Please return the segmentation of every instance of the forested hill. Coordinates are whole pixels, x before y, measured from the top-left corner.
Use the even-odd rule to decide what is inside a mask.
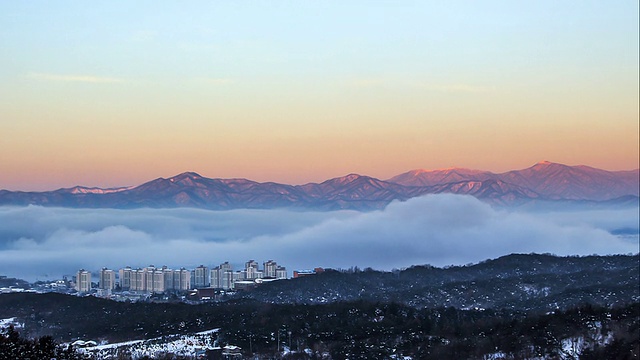
[[[613,304],[640,301],[639,255],[567,257],[539,254],[514,254],[472,265],[438,268],[430,266],[416,266],[400,271],[382,272],[369,269],[329,270],[316,275],[271,283],[239,296],[275,303],[319,304],[339,301],[364,300],[400,303],[419,308],[425,307],[451,306],[462,309],[477,308],[502,308],[546,311],[567,308],[586,303],[608,306]]]
[[[252,301],[236,301],[195,305],[160,303],[122,303],[91,297],[80,297],[58,294],[0,294],[0,318],[11,315],[24,326],[20,331],[25,337],[52,335],[59,342],[79,339],[109,342],[154,338],[153,343],[162,343],[166,337],[211,329],[219,329],[216,342],[220,346],[231,344],[241,347],[243,358],[272,359],[282,357],[277,351],[277,345],[290,344],[293,351],[286,359],[492,359],[496,358],[519,359],[563,358],[596,359],[635,359],[640,353],[638,338],[638,303],[611,307],[586,305],[544,314],[509,310],[461,310],[453,308],[418,309],[401,304],[359,301],[313,305],[269,304]],[[13,346],[11,333],[4,337],[0,332],[0,354]],[[112,358],[128,359],[126,345],[122,352],[114,353]],[[195,359],[196,357],[176,357],[168,352],[163,358]]]

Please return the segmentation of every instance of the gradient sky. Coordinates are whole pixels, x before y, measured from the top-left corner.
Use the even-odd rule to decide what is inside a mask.
[[[497,172],[528,167],[541,160],[618,170],[639,168],[638,1],[447,1],[192,1],[188,2],[136,1],[82,2],[0,1],[0,190],[46,190],[77,185],[108,187],[130,185],[193,170],[207,177],[238,177],[295,184],[318,181],[354,172],[384,179],[412,169],[458,166]]]

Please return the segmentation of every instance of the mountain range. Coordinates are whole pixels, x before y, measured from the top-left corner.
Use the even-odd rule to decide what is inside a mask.
[[[245,179],[216,179],[203,177],[194,172],[187,172],[168,178],[159,178],[137,186],[105,189],[78,186],[43,192],[28,192],[0,190],[0,205],[31,205],[91,208],[134,208],[147,207],[156,208],[193,207],[213,209],[262,208],[293,208],[327,210],[345,209],[366,210],[382,209],[393,200],[403,201],[420,195],[445,193],[467,194],[494,205],[515,206],[544,203],[619,204],[638,204],[640,189],[640,173],[638,169],[626,171],[608,171],[585,166],[571,166],[543,161],[529,168],[502,173],[456,168],[433,170],[413,170],[385,180],[354,174],[327,180],[323,182],[300,185],[291,185],[268,182],[261,183]]]

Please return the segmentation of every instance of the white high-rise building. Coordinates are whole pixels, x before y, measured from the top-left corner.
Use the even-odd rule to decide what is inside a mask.
[[[263,263],[264,268],[263,269],[264,277],[267,278],[276,278],[276,271],[278,267],[277,263],[273,260],[269,260],[269,261]]]
[[[217,266],[210,270],[210,286],[213,288],[221,288],[221,272],[219,266]]]
[[[111,290],[115,289],[116,285],[116,280],[115,271],[110,269],[104,268],[102,268],[100,272],[99,283],[99,288],[103,290]]]
[[[182,267],[180,270],[174,270],[173,275],[173,290],[184,291],[191,289],[191,272]]]
[[[90,292],[91,290],[91,282],[92,276],[90,272],[83,269],[82,269],[77,272],[76,277],[76,287],[75,287],[78,292]]]
[[[225,290],[233,289],[234,277],[235,272],[231,269],[227,269],[222,272],[221,285],[220,287]]]
[[[152,292],[154,287],[154,283],[153,272],[155,272],[157,268],[153,265],[149,265],[151,266],[146,267],[143,269],[144,275],[144,288],[141,290]]]
[[[162,269],[155,269],[154,271],[147,274],[148,277],[149,275],[152,279],[152,288],[147,288],[148,293],[149,292],[158,293],[163,293],[165,290],[165,281],[164,277],[165,273]]]
[[[132,291],[136,291],[140,292],[142,291],[146,291],[146,272],[142,269],[136,269],[131,271],[130,290]]]
[[[194,285],[193,283],[194,288],[204,288],[209,287],[210,283],[209,277],[210,275],[209,271],[207,267],[203,265],[201,265],[194,269]]]
[[[232,266],[228,263],[230,262],[226,262],[212,269],[210,273],[210,277],[211,287],[215,288],[224,289],[226,290],[231,288],[232,280],[232,272],[233,274]]]
[[[120,276],[121,286],[123,290],[127,290],[139,292],[160,293],[173,290],[182,291],[190,290],[191,280],[191,271],[182,268],[179,270],[173,270],[163,266],[161,269],[151,265],[143,269],[132,269],[129,267],[119,270]]]
[[[142,277],[141,281],[143,285],[142,288],[136,289],[139,291],[144,291],[154,293],[161,293],[165,291],[164,271],[152,265],[142,269]]]
[[[259,264],[255,261],[253,260],[249,260],[249,261],[245,263],[245,270],[244,279],[247,280],[253,280],[257,278],[259,278],[258,272],[258,268]]]

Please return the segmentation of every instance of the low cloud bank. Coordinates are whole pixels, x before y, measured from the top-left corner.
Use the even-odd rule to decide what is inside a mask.
[[[125,266],[142,267],[150,264],[192,268],[201,264],[212,266],[228,260],[238,269],[250,258],[260,262],[272,259],[292,270],[317,267],[346,268],[356,266],[386,270],[420,264],[430,264],[438,266],[476,262],[512,253],[549,253],[564,255],[638,253],[638,235],[616,236],[611,233],[619,229],[636,229],[640,228],[638,208],[615,210],[590,210],[552,213],[532,213],[519,211],[497,210],[470,196],[442,194],[411,199],[405,202],[394,202],[382,211],[359,213],[351,211],[319,212],[305,212],[282,210],[249,210],[215,211],[192,209],[138,209],[134,210],[45,208],[41,207],[0,207],[0,274],[32,280],[53,279],[72,274],[80,268],[94,271],[104,266],[115,269]]]

